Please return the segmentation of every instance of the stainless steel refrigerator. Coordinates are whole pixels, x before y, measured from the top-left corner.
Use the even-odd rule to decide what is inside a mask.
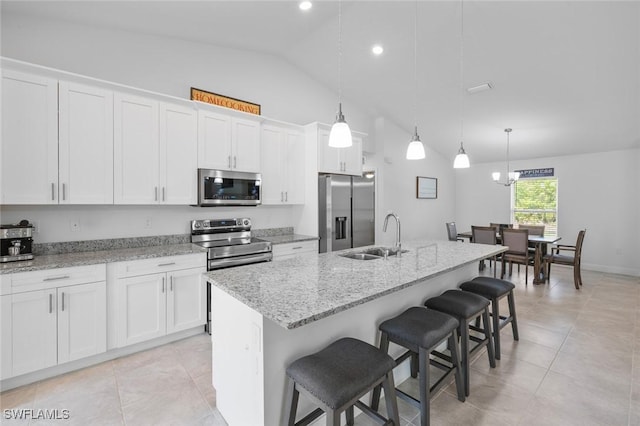
[[[320,253],[375,244],[375,189],[373,173],[367,172],[364,177],[360,177],[340,175],[319,175],[319,248]]]

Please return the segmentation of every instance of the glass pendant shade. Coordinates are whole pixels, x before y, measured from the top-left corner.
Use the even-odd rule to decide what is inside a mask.
[[[498,182],[500,178],[500,172],[494,172],[493,171],[492,176],[493,181]]]
[[[426,156],[424,147],[417,132],[417,125],[414,134],[408,146],[406,154],[406,159],[411,160],[415,160],[424,159]]]
[[[509,181],[513,181],[514,182],[519,180],[520,173],[518,172],[510,172],[508,173],[509,177]]]
[[[331,129],[328,143],[330,147],[343,148],[352,146],[352,135],[349,127],[345,120],[341,110],[341,104],[339,104],[339,110],[334,123]]]
[[[470,166],[469,158],[465,151],[461,141],[461,146],[454,160],[453,168],[469,168]]]

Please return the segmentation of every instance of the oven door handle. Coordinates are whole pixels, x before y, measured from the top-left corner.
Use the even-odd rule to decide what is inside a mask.
[[[221,259],[209,260],[208,265],[208,270],[213,270],[233,266],[237,266],[260,262],[271,261],[273,256],[271,252],[267,252],[254,255],[240,256],[233,257]]]

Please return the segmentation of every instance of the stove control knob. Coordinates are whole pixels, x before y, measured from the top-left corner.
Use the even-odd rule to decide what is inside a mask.
[[[245,226],[249,226],[250,224],[250,223],[249,219],[244,219],[243,221],[243,225]]]
[[[196,228],[196,229],[201,227],[201,223],[199,222],[195,222],[194,224],[194,228]]]

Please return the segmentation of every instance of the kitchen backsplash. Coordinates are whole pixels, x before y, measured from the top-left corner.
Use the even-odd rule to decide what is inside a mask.
[[[178,234],[174,235],[168,235],[143,237],[105,239],[76,241],[45,243],[33,243],[33,253],[36,255],[48,255],[81,252],[107,250],[146,247],[175,244],[182,244],[190,242],[190,234]],[[284,227],[282,228],[276,228],[258,229],[252,230],[252,235],[256,237],[264,237],[293,234],[293,227]]]

